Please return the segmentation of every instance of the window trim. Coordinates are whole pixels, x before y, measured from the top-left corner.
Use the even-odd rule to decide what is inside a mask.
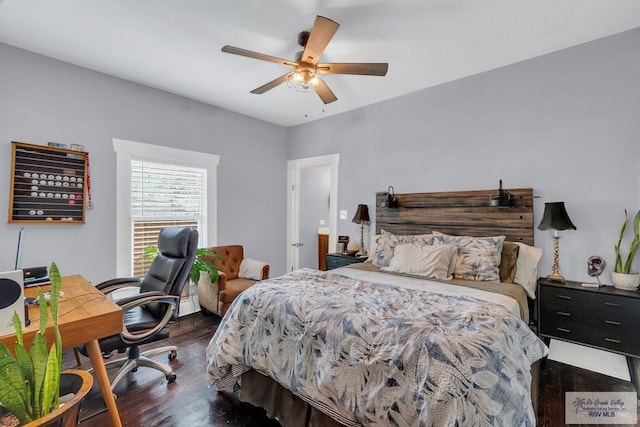
[[[131,158],[138,158],[151,161],[164,162],[207,169],[207,230],[201,238],[202,245],[213,246],[217,243],[217,167],[221,156],[215,154],[198,152],[169,147],[113,138],[113,148],[116,153],[116,273],[118,277],[131,275],[132,240],[130,191],[131,187]]]

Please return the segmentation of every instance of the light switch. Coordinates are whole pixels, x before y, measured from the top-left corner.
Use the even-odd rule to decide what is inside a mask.
[[[340,219],[342,220],[346,220],[347,218],[347,211],[345,210],[340,210],[339,215]]]

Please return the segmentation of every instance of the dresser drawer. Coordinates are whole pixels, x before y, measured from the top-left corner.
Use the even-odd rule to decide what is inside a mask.
[[[640,299],[602,293],[598,293],[567,288],[547,286],[543,286],[540,290],[539,298],[545,303],[553,304],[562,303],[570,304],[593,310],[619,313],[639,318],[640,322]]]
[[[585,308],[611,313],[617,313],[637,318],[637,321],[640,322],[640,299],[634,298],[629,298],[617,295],[587,294],[587,298],[585,300]]]
[[[540,288],[539,298],[542,304],[565,304],[577,307],[584,307],[588,302],[590,296],[589,293],[573,289],[560,287],[544,286]]]
[[[640,341],[637,336],[637,326],[638,318],[613,312],[603,312],[599,311],[585,310],[584,315],[590,320],[584,323],[590,327],[590,333],[584,338],[584,342],[596,346],[628,354],[636,355],[640,353]]]
[[[580,341],[588,336],[592,326],[585,323],[584,314],[584,310],[581,310],[579,306],[569,304],[565,305],[553,304],[544,304],[540,311],[539,333],[546,336],[556,336],[574,341]]]
[[[342,267],[356,263],[363,262],[358,258],[354,257],[340,256],[328,254],[326,257],[327,270],[331,270],[337,268]]]

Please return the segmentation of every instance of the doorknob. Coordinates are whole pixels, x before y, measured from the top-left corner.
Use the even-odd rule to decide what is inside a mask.
[[[291,246],[298,247],[302,247],[303,245],[303,243],[295,242],[297,243],[292,243]]]

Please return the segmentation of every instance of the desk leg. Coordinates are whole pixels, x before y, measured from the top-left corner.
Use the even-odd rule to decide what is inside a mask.
[[[112,392],[106,369],[100,348],[97,340],[93,340],[85,344],[87,350],[98,382],[101,390],[102,395],[112,422],[112,427],[122,427],[122,424],[119,415],[114,396]]]

